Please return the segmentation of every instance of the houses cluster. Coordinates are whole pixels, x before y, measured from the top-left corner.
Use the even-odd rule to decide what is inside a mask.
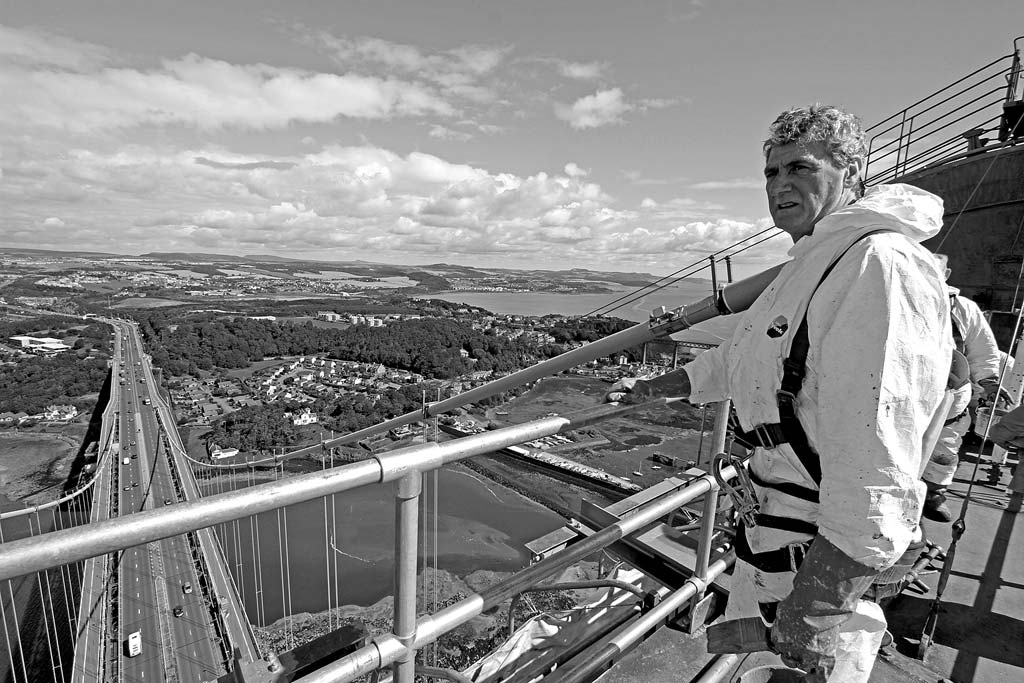
[[[307,357],[303,356],[294,361],[254,374],[250,382],[254,395],[266,401],[286,400],[301,403],[311,403],[318,397],[332,397],[348,393],[364,393],[377,400],[385,391],[410,384],[418,384],[424,380],[422,375],[408,371],[390,368],[380,364],[335,360],[315,356]]]
[[[301,280],[301,291],[341,296],[347,296],[361,292],[368,287],[362,281],[315,279],[282,273],[278,276],[223,269],[219,275],[169,269],[165,264],[141,259],[142,270],[117,268],[99,272],[95,270],[75,270],[56,276],[46,276],[34,282],[39,285],[71,290],[80,290],[89,283],[108,283],[114,281],[129,285],[117,293],[114,297],[129,297],[146,296],[141,289],[152,288],[174,289],[194,297],[238,296],[248,294],[284,293],[295,290],[297,280]]]
[[[213,419],[231,409],[253,402],[248,396],[247,390],[238,380],[210,378],[202,380],[190,379],[169,382],[168,386],[177,414],[185,420],[208,425]]]
[[[42,413],[36,414],[29,414],[22,411],[0,413],[0,427],[24,426],[28,423],[36,423],[41,421],[54,422],[69,422],[79,416],[79,411],[74,405],[51,405],[46,407]]]
[[[346,313],[341,313],[333,311],[318,311],[315,319],[331,322],[347,323],[353,325],[364,325],[370,327],[382,327],[389,323],[395,321],[418,320],[424,317],[418,314],[385,314],[369,315]]]
[[[316,315],[316,319],[331,322],[346,322],[352,325],[365,325],[369,327],[384,327],[386,316],[360,315],[332,312],[334,311],[319,311]]]

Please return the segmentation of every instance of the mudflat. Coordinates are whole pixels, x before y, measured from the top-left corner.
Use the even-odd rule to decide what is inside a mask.
[[[79,449],[86,425],[72,425],[65,426],[59,433],[35,431],[0,432],[0,506],[14,508],[43,503],[59,497],[68,478],[73,460]]]

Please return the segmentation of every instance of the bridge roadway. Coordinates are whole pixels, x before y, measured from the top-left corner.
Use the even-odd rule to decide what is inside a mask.
[[[112,680],[143,683],[151,681],[211,682],[226,672],[224,651],[234,653],[243,665],[260,660],[256,641],[211,529],[196,533],[202,567],[207,569],[206,581],[201,581],[187,536],[178,536],[124,550],[115,560],[110,557],[95,558],[87,563],[80,618],[74,681],[88,683]],[[125,515],[198,497],[198,487],[182,456],[183,450],[170,409],[161,401],[135,325],[122,321],[108,321],[115,325],[116,333],[112,402],[116,402],[116,434],[121,449],[110,449],[101,467],[94,497],[93,521],[116,515]],[[143,651],[136,657],[127,657],[126,642],[130,633],[140,631]],[[113,596],[117,599],[118,630],[108,636]],[[170,443],[182,486],[176,484],[165,445]],[[223,650],[217,632],[227,632],[228,642]],[[118,591],[108,590],[116,569]],[[167,442],[161,440],[161,430],[170,427]],[[104,646],[114,649],[104,659]],[[112,510],[104,515],[108,502]]]

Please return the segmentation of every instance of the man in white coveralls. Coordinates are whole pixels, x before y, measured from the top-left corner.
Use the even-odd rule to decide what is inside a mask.
[[[867,681],[886,626],[875,589],[921,537],[919,525],[926,488],[920,478],[928,454],[923,452],[946,389],[953,347],[946,284],[937,259],[918,243],[938,233],[942,225],[942,199],[912,186],[891,184],[863,192],[864,138],[859,119],[835,107],[816,105],[783,112],[774,122],[764,146],[766,189],[771,217],[794,241],[788,264],[742,316],[731,339],[678,370],[650,380],[624,380],[612,387],[607,400],[641,401],[660,396],[683,396],[698,404],[732,398],[740,427],[758,445],[750,461],[750,474],[760,506],[756,524],[740,530],[727,619],[760,616],[771,629],[772,646],[787,663],[809,672],[808,680],[850,683]]]
[[[979,387],[981,400],[994,406],[998,401],[1001,357],[994,335],[982,311],[975,302],[960,295],[958,289],[949,286],[953,340],[957,351],[964,355],[969,369],[969,380]],[[922,476],[928,491],[924,504],[923,517],[943,524],[952,520],[952,514],[946,503],[945,492],[954,479],[959,460],[958,455],[963,437],[970,427],[971,419],[968,409],[971,394],[968,390],[965,397],[957,396],[955,408],[944,424],[939,438]],[[941,260],[945,260],[945,255],[937,255]],[[948,278],[949,268],[944,271]]]

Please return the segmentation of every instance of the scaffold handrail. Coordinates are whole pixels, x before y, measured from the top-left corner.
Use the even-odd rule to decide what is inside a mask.
[[[908,173],[948,161],[960,155],[961,150],[951,149],[944,153],[938,153],[956,139],[966,145],[964,130],[957,136],[938,143],[934,143],[934,136],[953,125],[983,112],[991,112],[976,126],[979,136],[997,129],[987,127],[994,121],[999,120],[1003,112],[1002,105],[1013,98],[1020,68],[1019,53],[1015,40],[1013,52],[999,57],[889,116],[865,131],[869,137],[865,181],[869,185],[893,180]],[[993,80],[1001,82],[993,86]],[[880,170],[873,169],[881,164]]]
[[[434,470],[443,465],[547,436],[578,429],[603,420],[628,414],[657,405],[666,405],[681,399],[663,399],[632,405],[603,404],[564,416],[556,416],[473,435],[445,443],[430,442],[376,455],[369,459],[327,470],[304,474],[239,490],[204,497],[200,500],[184,502],[174,506],[142,511],[129,516],[105,520],[82,527],[48,533],[0,544],[0,581],[213,526],[368,485],[395,481],[408,472]]]

